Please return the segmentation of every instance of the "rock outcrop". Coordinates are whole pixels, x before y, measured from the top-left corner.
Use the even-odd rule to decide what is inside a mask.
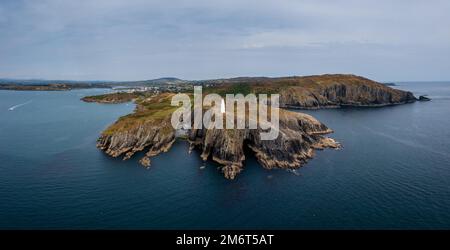
[[[243,170],[246,157],[244,152],[247,147],[252,151],[260,164],[267,169],[277,168],[292,169],[300,167],[313,157],[315,150],[327,148],[340,148],[339,143],[324,135],[334,132],[310,115],[280,109],[278,138],[268,141],[261,140],[262,129],[192,129],[187,131],[187,139],[191,146],[200,150],[202,160],[210,159],[220,164],[224,176],[229,179],[234,179]],[[211,81],[212,87],[208,87],[205,92],[232,93],[243,91],[250,93],[280,93],[280,107],[309,108],[325,108],[349,106],[380,106],[400,104],[412,102],[417,100],[410,92],[393,89],[382,84],[361,77],[350,75],[325,75],[321,76],[276,78],[242,78],[230,80]],[[150,166],[152,157],[162,152],[168,151],[176,139],[177,133],[172,127],[170,121],[172,112],[177,108],[170,105],[170,100],[174,93],[164,93],[150,96],[144,93],[138,96],[126,95],[115,95],[84,98],[83,100],[107,103],[135,100],[137,106],[134,113],[123,117],[104,131],[98,140],[97,146],[107,154],[113,157],[121,157],[125,160],[130,158],[137,152],[147,150],[146,156],[139,161],[146,167]],[[240,81],[246,81],[242,85]]]
[[[431,101],[431,98],[430,98],[425,95],[421,95],[420,97],[419,95],[418,101]]]
[[[97,141],[97,147],[104,151],[107,154],[113,157],[118,157],[122,156],[125,161],[130,158],[137,152],[143,151],[144,149],[148,150],[145,157],[140,161],[143,166],[148,167],[150,166],[150,157],[157,155],[162,152],[167,152],[175,140],[175,130],[171,129],[170,120],[167,120],[159,124],[150,123],[143,123],[135,127],[123,131],[119,131],[112,133],[103,133]]]
[[[324,108],[330,108],[347,106],[366,107],[373,107],[393,105],[410,103],[417,100],[411,92],[395,89],[385,85],[359,76],[349,75],[325,75],[319,76],[302,77],[297,84],[281,89],[280,94],[280,106],[284,107],[313,109]]]
[[[150,158],[162,152],[167,152],[175,141],[175,131],[172,127],[170,119],[174,107],[170,106],[170,101],[173,94],[164,93],[157,96],[150,97],[145,99],[140,99],[136,101],[137,106],[134,113],[126,116],[122,117],[102,133],[97,142],[97,146],[107,154],[113,157],[123,157],[124,161],[130,158],[137,152],[146,150],[147,152],[144,158],[139,161],[145,168],[150,166],[151,162]]]
[[[211,159],[221,165],[224,176],[229,179],[234,179],[244,168],[245,155],[244,151],[245,147],[250,148],[261,165],[267,169],[278,168],[291,169],[301,167],[314,155],[314,150],[326,148],[338,148],[339,144],[332,139],[323,136],[333,131],[309,115],[280,109],[278,138],[268,141],[261,140],[262,129],[192,129],[187,131],[187,138],[192,148],[196,147],[201,150],[201,156],[204,161]],[[134,113],[121,118],[102,133],[96,146],[112,157],[121,157],[125,160],[130,159],[136,152],[147,151],[146,155],[139,162],[146,167],[150,166],[152,157],[170,149],[176,138],[176,131],[172,127],[170,121],[172,108],[167,102],[173,94],[162,94],[152,98],[137,101],[137,106]]]
[[[216,162],[222,165],[222,171],[225,177],[229,179],[233,179],[243,170],[245,157],[244,152],[244,147],[249,147],[254,154],[259,163],[265,168],[270,169],[276,168],[293,169],[300,167],[313,157],[315,149],[334,148],[339,148],[340,145],[332,139],[323,135],[333,132],[327,127],[318,121],[310,115],[283,110],[280,110],[279,134],[276,140],[261,140],[260,134],[265,131],[259,129],[230,130],[222,129],[211,129],[191,130],[188,139],[192,147],[198,147],[201,151],[201,156],[203,160],[211,159]]]
[[[339,74],[329,74],[325,75],[297,77],[263,78],[243,78],[225,79],[218,81],[216,85],[211,88],[213,92],[218,90],[224,93],[246,92],[247,93],[276,93],[280,94],[280,107],[309,109],[330,108],[334,108],[346,106],[369,107],[375,107],[402,104],[413,102],[417,100],[411,92],[395,89],[385,85],[360,76]]]

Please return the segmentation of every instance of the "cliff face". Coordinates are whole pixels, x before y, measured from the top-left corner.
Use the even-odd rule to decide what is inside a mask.
[[[417,100],[411,92],[394,89],[385,85],[362,77],[351,75],[324,75],[322,76],[317,76],[303,77],[299,79],[297,84],[287,86],[280,91],[280,105],[285,107],[304,108],[323,108],[347,106],[359,106],[363,107],[378,106],[383,106],[409,103]]]
[[[103,132],[97,142],[97,146],[107,154],[113,157],[123,157],[124,161],[130,158],[137,152],[147,150],[146,156],[139,162],[146,167],[150,166],[150,157],[169,150],[175,139],[175,131],[172,127],[170,120],[172,112],[175,107],[170,106],[170,101],[173,94],[164,93],[159,95],[137,100],[136,102],[137,106],[133,114],[122,117]]]
[[[291,169],[300,167],[313,157],[314,153],[314,149],[333,148],[338,148],[339,144],[332,139],[322,136],[332,132],[331,130],[311,116],[304,114],[280,110],[279,136],[274,140],[265,141],[261,140],[260,133],[263,132],[260,128],[256,129],[235,130],[213,129],[191,130],[189,134],[189,141],[192,147],[197,147],[202,151],[201,156],[204,161],[210,158],[214,161],[222,165],[222,171],[225,177],[229,179],[233,179],[243,170],[245,157],[244,152],[244,147],[247,146],[253,151],[257,160],[263,167],[268,169],[277,168],[289,168]]]
[[[123,160],[126,160],[130,158],[137,152],[143,151],[145,148],[147,151],[146,156],[140,160],[142,165],[149,167],[151,162],[149,158],[163,152],[167,152],[170,148],[175,140],[175,130],[171,129],[170,120],[166,120],[158,124],[150,123],[143,123],[124,131],[119,131],[112,133],[103,133],[97,141],[97,147],[104,151],[107,154],[113,157],[123,156]]]
[[[313,155],[315,149],[332,148],[338,148],[339,144],[330,138],[322,136],[332,132],[325,125],[308,115],[280,109],[279,132],[277,139],[268,141],[261,140],[260,133],[265,132],[261,129],[202,129],[198,130],[194,129],[187,131],[189,142],[192,148],[196,147],[201,150],[201,156],[203,160],[211,159],[221,165],[224,176],[229,179],[233,179],[243,170],[245,161],[244,148],[249,147],[254,153],[260,164],[267,169],[278,168],[298,168],[307,162]],[[173,107],[168,106],[167,100],[171,99],[171,94],[162,94],[152,98],[137,101],[137,107],[133,114],[122,117],[102,133],[96,146],[112,157],[121,157],[126,160],[132,157],[136,152],[147,151],[146,156],[139,161],[142,165],[149,167],[151,163],[151,157],[169,150],[176,139],[176,132],[172,127],[170,121]]]
[[[383,106],[399,104],[403,104],[416,101],[416,99],[411,92],[408,92],[394,89],[374,83],[356,84],[334,83],[325,86],[319,86],[316,88],[311,88],[299,86],[291,86],[280,91],[280,106],[284,107],[313,108],[322,108],[348,106]]]
[[[334,75],[328,75],[297,77],[265,78],[253,78],[221,80],[217,85],[212,88],[212,91],[219,89],[219,92],[230,93],[246,91],[248,93],[280,93],[280,107],[304,108],[308,109],[327,108],[347,106],[383,106],[409,103],[417,100],[411,92],[394,89],[384,84],[373,81],[363,77],[352,75],[332,74]]]
[[[279,136],[274,140],[267,141],[261,140],[262,129],[193,129],[186,132],[191,148],[198,148],[201,152],[201,156],[203,160],[211,159],[221,165],[224,176],[229,179],[234,179],[244,168],[245,157],[244,150],[247,146],[252,151],[260,164],[266,169],[279,168],[292,169],[300,167],[313,157],[315,150],[327,148],[339,148],[340,144],[325,136],[333,131],[310,115],[279,109]],[[205,93],[211,92],[222,93],[280,93],[280,107],[309,108],[325,108],[347,106],[379,106],[401,104],[416,101],[415,97],[409,92],[393,89],[384,85],[361,77],[350,75],[324,75],[322,76],[275,78],[248,78],[228,80],[221,80],[219,84],[207,89]],[[149,95],[142,93],[137,96],[120,94],[116,95],[106,95],[86,98],[82,100],[95,102],[112,103],[134,99],[137,105],[134,113],[123,117],[104,131],[98,140],[97,146],[113,157],[121,157],[125,160],[133,156],[136,152],[147,150],[146,156],[140,160],[141,164],[148,167],[151,163],[150,157],[169,150],[176,138],[176,131],[171,127],[170,119],[173,111],[177,108],[170,105],[171,97],[175,94],[165,93],[157,95]],[[240,81],[245,81],[242,85]]]

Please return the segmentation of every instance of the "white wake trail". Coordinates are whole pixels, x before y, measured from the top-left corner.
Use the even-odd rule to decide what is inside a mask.
[[[26,105],[32,102],[32,100],[31,100],[29,101],[28,101],[24,103],[13,106],[8,109],[10,111],[12,111],[19,107]]]

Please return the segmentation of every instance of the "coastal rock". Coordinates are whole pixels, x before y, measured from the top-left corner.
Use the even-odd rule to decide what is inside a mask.
[[[143,166],[148,168],[149,166],[150,168],[151,162],[150,158],[146,156],[147,157],[144,157],[138,162]]]
[[[431,101],[431,98],[428,97],[424,95],[420,95],[422,96],[419,96],[418,101]]]
[[[402,104],[413,102],[417,100],[411,92],[395,89],[381,83],[359,76],[348,74],[324,74],[326,75],[280,77],[276,78],[258,77],[249,77],[213,80],[207,81],[206,84],[211,84],[209,92],[230,93],[240,93],[244,94],[253,93],[257,94],[280,93],[280,107],[291,108],[311,109],[330,108],[337,108],[346,106],[367,107],[375,107]]]
[[[267,169],[280,168],[294,170],[302,166],[314,156],[314,151],[326,148],[340,148],[340,144],[332,139],[324,135],[334,132],[310,115],[279,109],[279,133],[277,139],[268,141],[261,140],[262,129],[192,129],[185,131],[187,140],[190,144],[190,150],[197,147],[201,152],[201,158],[205,161],[209,159],[218,163],[225,178],[233,179],[244,170],[245,152],[247,148],[253,153],[260,164]],[[206,88],[205,93],[211,92],[224,93],[241,93],[247,91],[251,93],[280,93],[280,107],[309,108],[327,108],[349,106],[381,106],[408,103],[418,100],[410,92],[393,89],[382,84],[361,77],[350,75],[323,75],[321,76],[277,78],[243,78],[213,82],[213,87]],[[170,105],[171,98],[174,93],[163,93],[149,96],[144,93],[135,98],[136,108],[134,113],[123,117],[104,131],[98,140],[97,146],[107,154],[113,157],[121,157],[125,160],[130,158],[137,152],[147,150],[145,157],[140,160],[141,164],[147,167],[151,165],[151,157],[169,150],[175,140],[177,133],[172,127],[170,121],[172,112],[177,108]],[[132,97],[126,95],[106,96],[90,97],[84,101],[90,100],[104,103],[125,101]]]
[[[201,149],[201,156],[203,160],[211,159],[223,166],[222,171],[225,177],[229,179],[234,179],[243,169],[245,158],[244,151],[244,147],[250,148],[258,161],[264,168],[271,169],[276,168],[295,169],[300,167],[313,157],[314,153],[314,149],[335,148],[339,148],[340,144],[329,138],[322,136],[333,131],[318,121],[310,115],[283,110],[280,110],[279,136],[274,140],[267,141],[261,140],[260,133],[264,131],[259,128],[255,129],[234,130],[218,129],[210,129],[192,130],[190,131],[188,140],[192,146]]]
[[[137,106],[134,113],[121,118],[103,132],[97,142],[97,146],[107,154],[113,157],[123,157],[123,161],[129,159],[137,152],[147,150],[146,156],[139,162],[144,166],[150,166],[150,158],[162,152],[167,152],[175,141],[175,129],[173,129],[170,120],[172,111],[174,107],[170,106],[169,101],[173,94],[160,94],[162,95],[152,97],[137,101]]]
[[[350,75],[326,75],[319,78],[313,76],[304,78],[297,84],[283,88],[280,92],[280,106],[284,107],[312,109],[325,108],[331,108],[347,106],[370,107],[384,106],[409,103],[417,100],[411,92],[391,88],[385,85],[362,77]]]
[[[266,169],[278,168],[295,169],[306,163],[314,154],[314,150],[328,148],[339,148],[339,144],[330,138],[323,136],[333,131],[309,115],[280,109],[279,136],[274,140],[267,141],[261,140],[260,133],[265,132],[261,129],[192,129],[187,131],[187,139],[192,148],[201,148],[201,158],[205,161],[210,159],[220,164],[222,172],[227,179],[234,179],[244,169],[245,151],[246,146],[254,153],[257,160]],[[134,115],[123,117],[104,131],[98,140],[97,147],[112,157],[121,157],[125,160],[129,159],[137,152],[147,150],[146,154],[139,162],[146,167],[150,166],[152,157],[170,149],[176,138],[176,132],[170,124],[170,114],[159,120],[149,119],[142,120],[138,119],[140,112],[147,112],[145,105],[139,104]]]
[[[171,128],[170,120],[157,125],[152,123],[143,123],[131,129],[112,133],[103,133],[97,141],[97,147],[104,151],[107,154],[113,157],[118,157],[123,156],[124,161],[130,158],[136,153],[147,149],[148,151],[145,157],[141,160],[141,164],[145,166],[150,166],[150,157],[154,156],[162,152],[167,152],[170,148],[175,140],[175,131],[167,128]]]

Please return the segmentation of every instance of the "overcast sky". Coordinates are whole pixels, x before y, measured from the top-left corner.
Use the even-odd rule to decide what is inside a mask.
[[[253,0],[190,1],[98,0],[65,1],[47,0],[36,1],[0,0],[0,78],[30,78],[92,80],[129,80],[148,79],[171,76],[188,79],[201,79],[243,76],[275,76],[306,75],[328,73],[353,73],[381,81],[414,80],[450,80],[450,1],[386,0],[367,1],[355,0],[335,1]]]

